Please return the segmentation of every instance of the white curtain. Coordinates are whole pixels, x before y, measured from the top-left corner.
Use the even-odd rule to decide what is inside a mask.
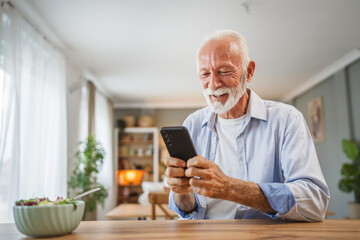
[[[46,196],[53,200],[58,196],[66,196],[67,186],[66,176],[67,170],[66,121],[66,70],[64,57],[36,30],[20,15],[16,11],[5,4],[0,10],[1,23],[0,34],[1,41],[0,46],[0,102],[1,108],[0,121],[0,222],[7,222],[12,221],[12,208],[15,200],[40,196]]]
[[[101,94],[97,89],[95,95],[95,137],[96,141],[100,143],[105,151],[105,155],[102,168],[98,176],[98,182],[104,185],[105,188],[108,189],[108,196],[105,202],[104,208],[98,205],[97,212],[97,220],[106,220],[105,215],[108,211],[115,207],[115,176],[113,159],[112,148],[112,131],[113,127],[111,123],[112,123],[112,108],[109,104],[107,98]]]

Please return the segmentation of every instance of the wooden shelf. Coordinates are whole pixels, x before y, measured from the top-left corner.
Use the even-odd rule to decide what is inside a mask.
[[[153,144],[153,140],[144,140],[138,139],[140,140],[130,140],[128,141],[124,140],[120,141],[120,144],[137,145],[141,145],[139,144],[144,145]]]
[[[152,181],[159,182],[159,155],[158,130],[156,127],[144,128],[138,128],[124,128],[124,134],[120,140],[119,137],[119,129],[115,129],[114,142],[116,147],[114,156],[116,164],[116,170],[135,169],[142,169],[146,172],[142,181]],[[137,203],[139,196],[142,192],[141,186],[118,186],[118,192],[117,199],[118,203]]]
[[[153,156],[152,155],[148,156],[142,155],[144,156],[132,155],[118,155],[119,158],[124,159],[140,159],[149,160],[153,160]]]

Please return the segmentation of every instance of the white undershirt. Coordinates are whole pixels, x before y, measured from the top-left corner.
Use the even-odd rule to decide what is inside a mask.
[[[216,151],[215,162],[223,172],[227,176],[235,178],[239,178],[240,174],[240,167],[238,157],[238,153],[237,148],[236,139],[241,130],[243,122],[245,121],[245,115],[235,119],[224,119],[218,116],[216,122],[216,128],[218,136],[218,143]],[[236,212],[237,207],[237,203],[225,200],[209,198],[208,196],[207,200],[207,206],[205,215],[205,219],[234,219]]]

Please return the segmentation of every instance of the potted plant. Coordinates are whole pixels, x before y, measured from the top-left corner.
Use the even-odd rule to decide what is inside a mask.
[[[104,187],[103,185],[97,182],[97,175],[101,169],[103,162],[105,152],[101,145],[97,143],[92,135],[89,135],[85,141],[80,143],[80,150],[76,152],[77,165],[73,172],[68,184],[70,189],[72,189],[74,194],[76,195],[95,188],[100,188],[101,190],[86,196],[82,199],[86,202],[85,207],[85,213],[84,218],[87,220],[96,220],[96,212],[97,204],[100,203],[104,208],[104,201],[108,195],[108,191]]]
[[[345,163],[342,165],[341,172],[342,177],[339,182],[339,190],[349,193],[354,191],[355,195],[355,202],[348,202],[348,218],[360,219],[360,158],[359,149],[356,144],[357,143],[344,139],[342,141],[342,147],[343,151],[347,157],[351,160],[351,163]]]

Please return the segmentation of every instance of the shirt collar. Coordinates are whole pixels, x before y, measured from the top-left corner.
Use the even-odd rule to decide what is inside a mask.
[[[250,116],[250,117],[255,118],[266,121],[268,120],[268,116],[266,107],[264,102],[254,91],[250,90],[250,97],[248,109],[247,114],[251,115]]]
[[[251,118],[256,118],[262,120],[267,121],[268,117],[267,110],[264,102],[255,92],[250,89],[250,97],[247,111],[246,115],[247,115],[246,119]],[[212,108],[208,107],[208,110],[205,115],[202,124],[202,128],[206,125],[213,129],[215,125],[216,115],[211,109]]]

